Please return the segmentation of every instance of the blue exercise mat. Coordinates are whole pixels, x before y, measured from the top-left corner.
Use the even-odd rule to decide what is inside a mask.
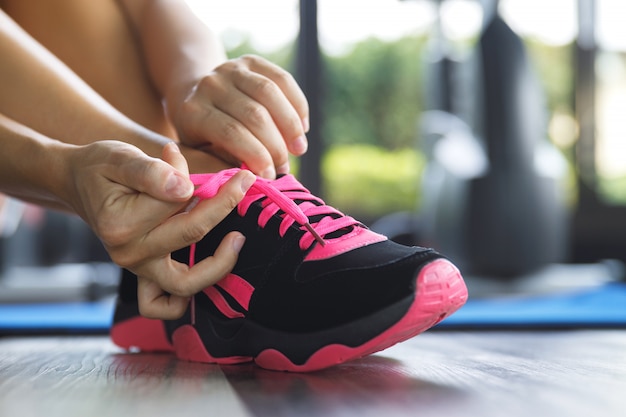
[[[557,328],[598,327],[626,327],[626,284],[620,283],[612,283],[586,289],[572,290],[560,293],[540,296],[522,296],[479,299],[471,300],[456,313],[442,322],[437,327],[442,329],[449,328],[477,329],[484,328]]]
[[[29,332],[36,333],[67,332],[107,332],[111,325],[114,306],[114,300],[105,300],[107,301],[37,304],[12,304],[0,305],[0,332],[11,333]]]
[[[541,296],[515,297],[484,299],[472,299],[456,313],[435,327],[439,329],[548,328],[626,327],[626,284],[613,283],[587,289]],[[110,327],[114,306],[114,300],[108,300],[92,303],[73,303],[0,305],[0,333],[99,332],[106,333]]]

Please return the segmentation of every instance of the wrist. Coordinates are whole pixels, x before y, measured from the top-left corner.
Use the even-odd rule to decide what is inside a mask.
[[[0,158],[0,191],[17,198],[47,207],[66,210],[70,207],[65,188],[66,183],[71,181],[66,161],[66,157],[71,146],[49,138],[23,125],[0,114],[0,147],[2,151]]]
[[[165,93],[163,102],[166,114],[170,121],[180,135],[179,125],[180,127],[180,115],[185,102],[193,93],[200,81],[201,77],[190,77],[184,81],[180,80],[170,83]]]
[[[81,156],[78,156],[79,150],[84,147],[52,140],[42,144],[42,157],[43,162],[41,166],[47,166],[46,172],[40,175],[43,189],[47,190],[51,200],[58,206],[70,211],[76,212],[75,202],[76,186],[76,172],[74,172],[75,162]]]

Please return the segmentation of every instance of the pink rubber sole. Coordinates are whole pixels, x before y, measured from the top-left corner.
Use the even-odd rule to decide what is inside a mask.
[[[174,332],[172,339],[177,356],[181,359],[189,361],[222,364],[235,364],[254,360],[260,367],[272,370],[299,372],[311,372],[352,360],[377,352],[422,333],[459,309],[467,301],[467,289],[459,271],[453,264],[444,259],[438,259],[427,265],[420,272],[417,279],[417,288],[415,300],[405,315],[396,323],[382,333],[360,346],[352,347],[336,344],[325,346],[317,351],[302,365],[295,364],[282,353],[274,349],[267,349],[261,352],[255,357],[243,357],[239,356],[214,358],[206,349],[194,327],[190,325],[182,326]]]
[[[142,351],[149,352],[174,352],[174,347],[169,341],[162,321],[158,320],[149,319],[139,316],[137,316],[114,325],[111,329],[110,336],[112,340],[116,345],[126,349],[138,348]]]

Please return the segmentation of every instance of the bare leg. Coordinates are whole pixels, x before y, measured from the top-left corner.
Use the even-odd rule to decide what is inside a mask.
[[[0,0],[0,6],[15,19],[0,11],[0,56],[4,57],[0,64],[0,112],[46,135],[72,143],[81,144],[103,139],[120,139],[136,145],[152,156],[160,156],[163,144],[176,137],[173,130],[166,118],[159,98],[147,78],[138,47],[123,15],[114,0],[66,0],[51,2],[44,0]],[[228,166],[215,157],[190,149],[182,149],[193,171],[215,172]]]

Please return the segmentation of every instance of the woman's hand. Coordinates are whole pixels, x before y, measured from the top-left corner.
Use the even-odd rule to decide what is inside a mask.
[[[275,178],[276,173],[289,173],[288,152],[298,156],[306,152],[308,144],[305,134],[308,129],[308,104],[303,93],[292,76],[286,71],[262,58],[254,56],[244,56],[223,63],[210,73],[201,78],[184,93],[175,95],[181,99],[176,102],[167,101],[168,109],[180,136],[181,143],[209,152],[234,165],[245,163],[252,172],[269,179]]]
[[[70,203],[76,211],[94,230],[115,263],[138,275],[138,301],[141,314],[150,318],[173,319],[182,316],[188,305],[189,297],[223,278],[234,266],[245,239],[239,232],[232,232],[223,239],[214,256],[205,259],[192,267],[172,260],[170,253],[200,240],[216,225],[235,208],[255,179],[251,172],[242,171],[230,180],[213,199],[203,201],[189,211],[184,211],[192,196],[193,186],[188,177],[187,162],[174,143],[165,145],[162,160],[149,157],[135,147],[118,141],[101,141],[73,149],[68,164],[74,183],[70,191]]]

